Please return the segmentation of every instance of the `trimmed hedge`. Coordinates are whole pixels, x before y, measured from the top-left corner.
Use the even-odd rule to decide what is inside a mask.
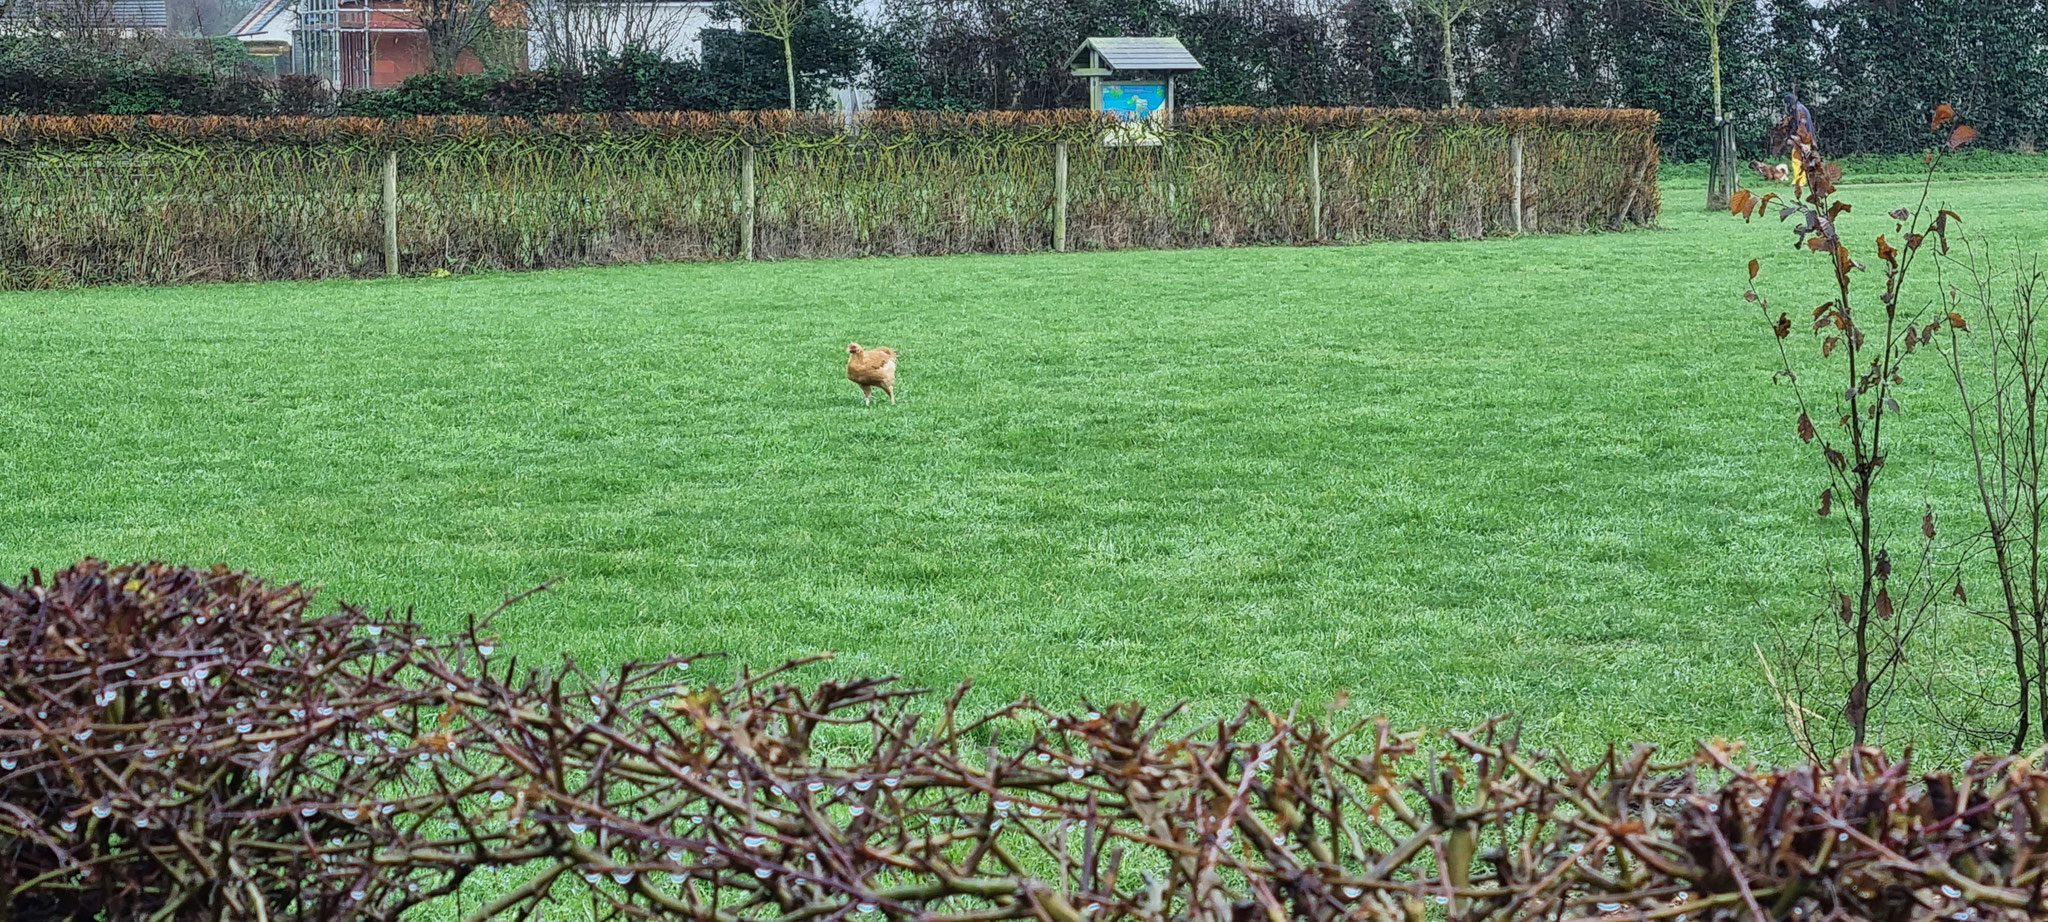
[[[1192,109],[1153,146],[1105,146],[1107,124],[1088,112],[864,113],[851,132],[834,116],[772,112],[366,118],[0,117],[0,191],[10,199],[0,217],[0,287],[378,275],[384,272],[381,187],[385,152],[398,151],[400,271],[519,269],[656,260],[729,259],[744,255],[744,159],[755,158],[755,258],[1038,251],[1053,246],[1058,150],[1069,157],[1068,238],[1075,248],[1175,247],[1477,237],[1516,232],[1567,232],[1650,224],[1658,213],[1656,113],[1637,110]],[[1518,144],[1523,158],[1518,209],[1512,161]],[[1310,188],[1311,160],[1320,170],[1321,188]]]
[[[731,112],[623,112],[534,116],[446,115],[398,118],[291,116],[266,117],[145,115],[0,116],[0,146],[23,148],[92,143],[145,146],[200,142],[318,145],[365,144],[376,146],[439,141],[552,140],[616,141],[643,138],[746,141],[763,145],[805,139],[846,139],[846,121],[833,114],[762,110]],[[1282,108],[1215,107],[1186,110],[1177,116],[1175,132],[1213,134],[1388,129],[1399,126],[1448,130],[1479,127],[1513,131],[1579,131],[1607,133],[1618,147],[1656,129],[1661,116],[1649,110],[1584,108],[1480,109]],[[1016,140],[1081,140],[1109,124],[1086,109],[988,112],[870,111],[857,117],[857,135],[878,136],[883,143],[960,139],[1001,143]]]

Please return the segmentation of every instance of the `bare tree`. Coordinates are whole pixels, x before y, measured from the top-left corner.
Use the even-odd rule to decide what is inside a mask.
[[[644,0],[532,0],[527,8],[529,35],[540,60],[554,66],[580,71],[593,53],[601,51],[620,52],[633,47],[665,54],[670,51],[699,11],[693,4]]]
[[[494,26],[501,7],[501,0],[413,0],[413,20],[427,34],[431,69],[436,73],[450,73],[463,52],[472,51]]]
[[[1491,0],[1415,0],[1417,7],[1436,19],[1440,27],[1442,66],[1442,77],[1447,107],[1457,107],[1460,102],[1455,78],[1453,58],[1455,26],[1460,19],[1483,6]]]
[[[1720,32],[1735,4],[1735,0],[1648,0],[1652,5],[1699,27],[1708,41],[1714,118],[1717,133],[1707,194],[1707,205],[1711,208],[1725,207],[1737,184],[1733,131],[1725,116]]]
[[[28,31],[53,39],[91,43],[111,42],[120,38],[121,27],[111,0],[11,0],[0,0],[0,5],[10,9],[13,18],[24,25]]]
[[[809,8],[811,0],[733,0],[745,19],[745,27],[750,31],[781,42],[784,56],[790,111],[797,110],[797,87],[793,56],[793,38],[797,25]]]
[[[232,9],[227,0],[166,0],[166,25],[169,32],[175,35],[213,36],[222,35],[236,23],[242,10],[238,6]]]

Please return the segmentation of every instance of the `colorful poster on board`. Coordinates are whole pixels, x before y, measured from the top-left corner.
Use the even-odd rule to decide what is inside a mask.
[[[1156,118],[1166,105],[1166,85],[1162,82],[1126,83],[1101,83],[1101,102],[1102,110],[1125,122]]]

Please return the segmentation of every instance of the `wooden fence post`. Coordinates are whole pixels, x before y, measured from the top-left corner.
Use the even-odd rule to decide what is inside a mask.
[[[1524,178],[1523,135],[1519,132],[1511,137],[1510,157],[1511,161],[1513,198],[1512,213],[1515,233],[1520,234],[1524,232]]]
[[[750,144],[743,148],[741,166],[741,179],[743,191],[741,223],[741,259],[754,260],[757,201],[756,170],[756,148]]]
[[[397,186],[397,154],[395,150],[387,153],[383,169],[382,183],[383,231],[384,256],[387,275],[395,277],[400,274],[399,255],[397,239],[398,213]]]
[[[1069,162],[1068,141],[1058,140],[1055,147],[1055,201],[1053,227],[1053,244],[1055,252],[1065,252],[1068,248]]]
[[[1308,174],[1311,210],[1312,237],[1314,241],[1321,242],[1325,239],[1322,183],[1320,164],[1320,138],[1312,137],[1309,153]]]

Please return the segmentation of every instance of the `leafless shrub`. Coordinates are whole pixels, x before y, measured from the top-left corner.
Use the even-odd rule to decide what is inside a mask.
[[[2022,751],[2037,730],[2048,739],[2048,583],[2044,583],[2044,514],[2048,509],[2042,478],[2048,471],[2048,425],[2042,400],[2048,397],[2048,330],[2042,327],[2041,306],[2036,297],[2042,278],[2038,263],[2022,250],[1996,255],[1986,241],[1964,239],[1958,252],[1946,255],[1937,265],[1950,322],[1933,344],[1943,352],[1955,385],[1970,453],[1975,498],[1983,518],[1982,529],[1972,537],[1973,550],[1989,556],[1997,592],[1982,592],[1970,603],[1959,582],[1955,593],[1976,614],[1994,623],[2010,646],[2010,685],[1996,692],[1980,693],[1981,683],[1968,682],[1955,689],[1936,689],[1935,698],[1963,694],[2008,715],[2009,726],[1995,729],[1958,723],[1957,728],[1980,740],[2003,742],[2014,753]]]

